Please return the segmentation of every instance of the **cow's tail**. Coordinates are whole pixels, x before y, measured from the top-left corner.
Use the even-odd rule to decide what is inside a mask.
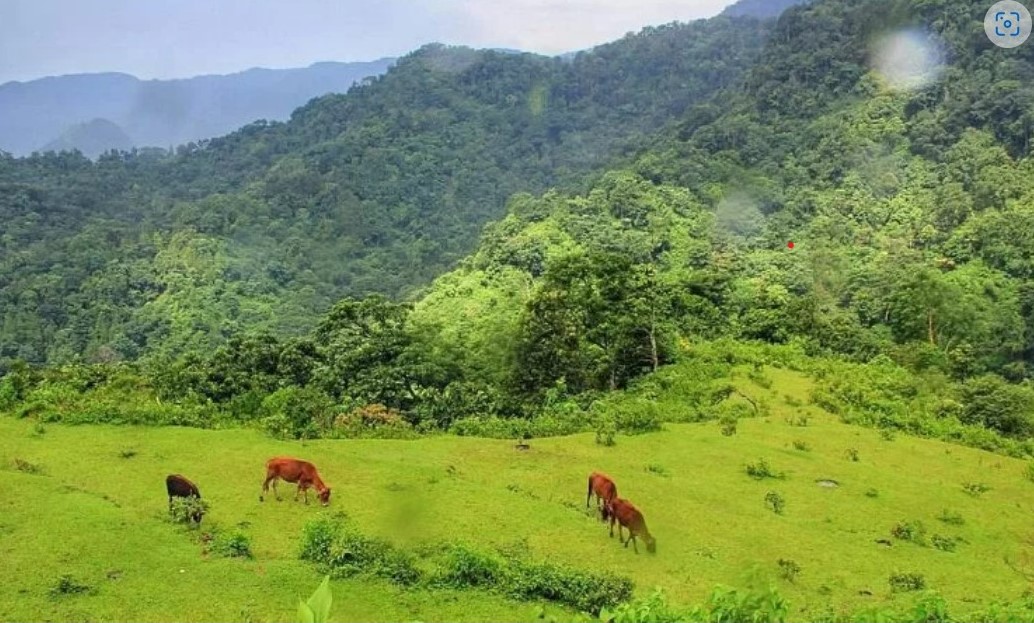
[[[586,506],[588,509],[592,493],[592,481],[593,479],[591,473],[588,478],[587,493]]]

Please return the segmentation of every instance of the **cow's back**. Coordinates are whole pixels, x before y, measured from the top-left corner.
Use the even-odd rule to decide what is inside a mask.
[[[316,471],[314,466],[309,462],[289,457],[276,457],[267,461],[267,468],[268,472],[290,482],[296,482],[302,478],[307,480],[311,480]]]
[[[170,497],[189,497],[194,496],[200,498],[200,492],[196,485],[186,478],[178,474],[173,474],[166,477],[167,492]]]

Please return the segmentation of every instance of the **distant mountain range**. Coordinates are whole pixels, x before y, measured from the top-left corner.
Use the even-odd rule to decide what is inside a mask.
[[[369,77],[383,74],[394,61],[391,57],[378,60],[353,63],[323,62],[304,68],[278,70],[254,69],[227,75],[210,75],[174,80],[144,80],[122,73],[76,74],[0,85],[0,150],[23,156],[38,150],[78,149],[90,157],[112,148],[124,149],[147,146],[167,147],[226,134],[257,119],[286,120],[293,110],[314,98],[328,93],[345,92],[355,83]]]

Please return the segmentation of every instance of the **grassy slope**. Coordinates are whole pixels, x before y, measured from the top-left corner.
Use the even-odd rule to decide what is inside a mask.
[[[271,620],[293,618],[297,596],[308,595],[318,582],[316,571],[295,559],[300,529],[319,507],[257,500],[265,459],[274,454],[295,454],[315,460],[334,489],[333,508],[346,510],[364,532],[411,544],[450,540],[509,546],[524,539],[535,556],[633,576],[641,593],[660,585],[678,602],[699,602],[716,583],[739,585],[755,564],[775,579],[779,558],[794,559],[803,569],[795,585],[778,579],[796,614],[867,606],[911,603],[912,596],[891,593],[886,577],[893,571],[918,572],[960,612],[997,598],[1014,599],[1030,584],[1018,571],[1034,572],[1029,514],[1034,502],[1034,485],[1023,478],[1023,462],[966,448],[901,436],[887,442],[874,431],[842,425],[813,407],[791,408],[781,401],[782,395],[806,396],[807,380],[789,372],[769,369],[773,389],[744,388],[773,402],[771,418],[741,421],[737,436],[723,438],[715,425],[669,425],[664,433],[620,438],[614,448],[597,447],[591,435],[533,441],[531,452],[519,453],[506,441],[445,437],[406,441],[325,441],[302,444],[274,441],[252,431],[51,426],[43,436],[34,436],[31,422],[0,419],[0,466],[9,467],[15,457],[43,465],[44,476],[4,471],[0,488],[0,619]],[[335,581],[335,620],[531,620],[537,607],[480,593],[402,592],[381,581]],[[226,527],[248,521],[255,561],[204,559],[190,538],[163,520],[165,474],[182,471],[197,482],[213,507],[208,520]],[[621,494],[639,505],[659,543],[656,556],[622,549],[584,509],[585,475],[594,468],[614,475]],[[897,541],[890,549],[876,544],[897,522],[918,519],[932,532],[967,539],[954,554]],[[65,572],[99,587],[97,595],[51,598],[46,591]],[[745,476],[744,465],[763,457],[787,479],[757,482]],[[774,515],[763,504],[768,490],[778,490],[787,500],[785,516]],[[946,508],[959,512],[967,522],[959,528],[935,519]],[[984,482],[992,488],[978,499],[962,491],[964,481]],[[803,410],[812,414],[809,427],[789,426],[786,418]],[[840,481],[839,489],[824,489],[814,483],[822,477]],[[807,441],[811,452],[793,449],[793,440]],[[859,462],[845,459],[847,448],[857,448]],[[118,457],[125,448],[139,452],[131,459]]]

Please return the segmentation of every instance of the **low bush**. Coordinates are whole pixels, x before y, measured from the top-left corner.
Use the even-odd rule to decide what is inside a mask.
[[[203,517],[210,507],[208,502],[204,499],[191,496],[192,497],[176,497],[172,499],[169,509],[169,516],[174,523],[185,524],[190,524],[194,522],[196,518]]]
[[[405,586],[419,582],[422,576],[413,556],[384,540],[365,536],[345,523],[341,515],[322,517],[307,523],[303,530],[300,558],[319,564],[335,577],[347,577],[359,574],[368,574],[387,579],[397,584]]]
[[[962,516],[958,512],[944,509],[938,517],[939,520],[947,524],[957,526],[964,525],[965,522]]]
[[[793,440],[793,447],[797,450],[805,452],[811,452],[811,447],[809,443],[803,440]]]
[[[785,507],[785,500],[782,495],[774,491],[769,491],[765,497],[765,502],[769,509],[777,515],[782,515]]]
[[[412,425],[396,410],[388,408],[381,404],[372,404],[352,409],[335,417],[328,436],[339,438],[371,438],[396,439],[415,438],[417,434]]]
[[[991,489],[988,485],[978,482],[967,482],[963,484],[963,490],[968,494],[974,497],[979,497],[984,493]]]
[[[784,474],[774,472],[765,459],[761,458],[757,463],[751,463],[746,465],[745,470],[748,476],[756,480],[770,479],[780,479],[784,477]]]
[[[926,543],[926,529],[920,520],[897,523],[891,530],[891,533],[895,538],[913,543],[924,547]]]
[[[795,583],[797,576],[801,573],[801,568],[795,561],[787,559],[778,559],[777,564],[780,570],[780,576],[787,581],[791,583]]]
[[[78,580],[73,576],[65,574],[59,577],[49,591],[49,594],[53,597],[96,593],[96,589],[89,585]]]
[[[893,573],[887,578],[892,591],[897,592],[917,591],[922,590],[926,587],[925,578],[922,574],[914,573]]]
[[[587,572],[551,563],[538,563],[517,559],[509,559],[502,587],[505,593],[514,598],[527,600],[542,599],[553,601],[597,616],[603,608],[612,607],[631,598],[634,585],[630,579],[607,573]]]
[[[239,529],[232,530],[234,531],[224,533],[220,532],[214,535],[209,548],[209,551],[219,556],[229,558],[252,558],[250,539],[244,532]]]
[[[490,588],[501,582],[504,574],[504,561],[498,556],[484,553],[463,545],[453,545],[447,552],[434,577],[434,584],[456,589],[461,589],[470,587],[481,588]]]

